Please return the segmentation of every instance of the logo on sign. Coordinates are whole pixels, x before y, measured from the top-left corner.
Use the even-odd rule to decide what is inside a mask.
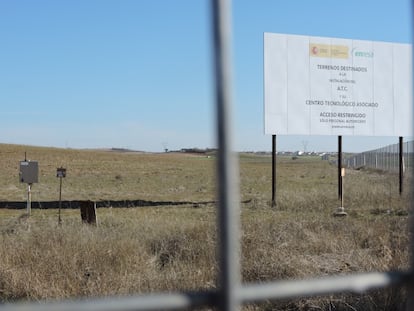
[[[363,51],[359,50],[356,48],[355,47],[352,51],[354,56],[356,57],[373,58],[374,56],[374,52],[372,51]]]
[[[324,44],[310,43],[309,48],[309,55],[315,57],[332,58],[336,58],[347,59],[349,56],[349,51],[348,46],[340,45],[332,45]]]

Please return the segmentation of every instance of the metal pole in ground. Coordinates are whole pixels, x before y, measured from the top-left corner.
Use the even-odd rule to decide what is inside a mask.
[[[341,175],[342,163],[342,136],[338,136],[338,197],[341,201],[342,195],[342,179]]]
[[[28,185],[27,202],[27,215],[30,216],[31,214],[31,185],[33,185],[29,183]]]
[[[272,207],[276,207],[276,135],[272,135]]]
[[[59,205],[58,220],[58,224],[60,225],[62,220],[61,219],[61,213],[62,199],[62,195],[61,197],[62,191],[62,176],[60,176],[59,179],[60,179],[59,196]]]
[[[62,180],[65,176],[66,178],[66,168],[60,167],[61,168],[57,168],[57,171],[56,176],[60,179],[59,196],[59,206],[58,219],[58,223],[60,226],[62,219],[61,221],[61,216],[62,198]]]
[[[403,137],[399,137],[399,194],[401,195],[403,191]]]
[[[230,26],[231,6],[231,0],[212,0],[212,14],[214,49],[216,112],[216,131],[218,146],[217,169],[219,206],[218,206],[219,252],[218,303],[218,310],[234,311],[239,310],[240,304],[238,293],[240,286],[239,243],[239,229],[240,215],[238,185],[238,163],[233,145],[231,109],[232,104],[231,95],[231,55],[230,51],[231,43],[231,30]]]

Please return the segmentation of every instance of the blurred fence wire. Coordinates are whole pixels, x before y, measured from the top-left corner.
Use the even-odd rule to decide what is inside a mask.
[[[208,291],[173,293],[163,293],[130,297],[108,297],[104,299],[97,299],[74,301],[53,302],[40,304],[36,303],[6,304],[0,306],[0,310],[15,311],[55,310],[118,311],[195,309],[201,306],[230,311],[240,310],[242,304],[272,300],[332,294],[337,293],[361,293],[369,290],[387,287],[409,285],[407,295],[410,300],[406,310],[413,310],[414,284],[411,271],[381,272],[373,272],[362,274],[335,276],[317,279],[278,281],[262,284],[241,284],[240,280],[239,249],[239,240],[240,231],[238,217],[240,210],[238,203],[236,161],[231,148],[233,140],[229,123],[232,117],[230,106],[231,102],[230,89],[231,79],[229,66],[231,62],[229,46],[231,32],[230,21],[231,1],[227,0],[212,0],[213,31],[215,58],[216,99],[217,109],[217,138],[219,143],[218,172],[219,211],[218,215],[219,239],[218,255],[220,264],[220,274],[217,288]],[[391,155],[397,153],[395,147],[386,147],[381,156],[381,151],[376,152],[377,156],[363,153],[361,158],[349,158],[350,163],[366,163],[387,166],[397,162]],[[412,153],[412,143],[405,149],[409,150],[408,154]]]

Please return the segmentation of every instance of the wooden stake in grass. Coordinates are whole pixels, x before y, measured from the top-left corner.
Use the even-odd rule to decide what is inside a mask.
[[[80,203],[81,217],[83,222],[86,223],[95,225],[97,224],[96,217],[96,203],[92,201],[88,200],[89,201],[81,201]]]

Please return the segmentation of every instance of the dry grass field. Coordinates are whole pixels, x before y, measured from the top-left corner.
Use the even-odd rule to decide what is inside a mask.
[[[0,209],[0,296],[2,301],[58,299],[78,297],[116,296],[150,292],[207,289],[215,287],[217,270],[216,259],[215,158],[201,155],[127,153],[101,150],[79,150],[0,145],[0,201],[24,201],[26,197],[25,185],[18,183],[18,162],[23,159],[26,150],[28,159],[39,161],[40,181],[33,186],[32,201],[57,201],[59,185],[55,169],[61,165],[67,168],[67,176],[63,182],[62,200],[143,200],[157,202],[171,202],[171,205],[129,208],[98,208],[98,226],[81,224],[79,209],[62,210],[62,225],[57,224],[57,209],[33,209],[31,218],[24,217],[24,210]],[[367,170],[348,170],[344,180],[344,206],[349,215],[345,218],[331,217],[338,206],[337,179],[336,167],[317,157],[298,158],[282,157],[278,158],[277,208],[271,208],[271,159],[267,156],[241,154],[240,162],[241,219],[242,223],[241,250],[242,282],[258,282],[370,271],[404,269],[408,268],[408,210],[410,202],[408,192],[398,195],[398,175]],[[402,310],[405,300],[404,289],[385,289],[358,295],[347,294],[271,302],[245,306],[247,310]],[[404,189],[409,189],[411,180],[406,176]],[[181,202],[189,204],[174,205]]]

